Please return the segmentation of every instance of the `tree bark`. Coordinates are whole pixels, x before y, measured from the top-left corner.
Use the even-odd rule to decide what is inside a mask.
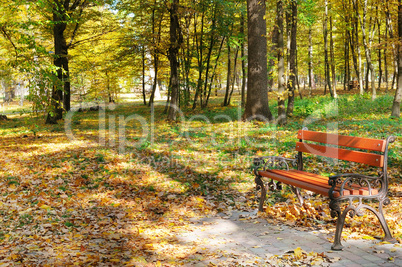
[[[246,78],[246,70],[245,51],[245,45],[244,45],[246,37],[244,31],[244,16],[243,12],[241,16],[240,29],[240,34],[242,38],[241,43],[241,61],[242,77],[241,96],[241,107],[244,108],[245,106],[246,99],[245,98]]]
[[[230,84],[231,78],[231,51],[229,41],[229,37],[227,40],[227,61],[227,73],[226,86],[225,95],[224,99],[223,106],[227,106],[229,105],[228,101],[229,97]]]
[[[399,36],[398,49],[398,79],[397,90],[396,90],[392,108],[391,116],[398,117],[399,119],[400,115],[400,105],[402,97],[402,1],[400,0],[397,2],[399,3],[398,8],[398,32]]]
[[[389,87],[389,83],[388,66],[387,54],[388,50],[388,24],[387,26],[388,21],[386,18],[385,37],[385,47],[383,52],[384,58],[384,75],[385,83],[386,89],[385,87],[385,92],[388,92]]]
[[[344,90],[349,90],[349,81],[351,80],[350,77],[350,63],[349,65],[350,59],[350,52],[349,48],[350,32],[348,28],[349,26],[349,15],[348,15],[346,7],[344,5],[345,19],[346,27],[344,35],[344,70],[345,68],[344,82],[343,87],[344,85]]]
[[[202,100],[202,94],[201,89],[202,91],[202,86],[203,80],[202,82],[203,64],[203,44],[204,26],[204,22],[205,12],[202,13],[201,22],[200,43],[198,46],[197,33],[197,22],[196,24],[197,19],[195,18],[194,17],[194,22],[195,42],[198,53],[197,61],[198,59],[198,77],[197,86],[194,98],[192,109],[196,108],[199,95],[201,95],[201,101],[200,99],[201,106],[203,105]]]
[[[204,93],[204,99],[202,102],[202,108],[208,107],[207,106],[207,102],[208,104],[207,97],[207,91],[208,83],[212,82],[207,80],[209,80],[209,74],[211,58],[212,53],[216,39],[217,39],[215,35],[216,21],[217,4],[215,4],[214,11],[211,28],[212,28],[211,32],[209,48],[208,47],[208,52],[206,60],[206,66],[204,84],[203,95]]]
[[[331,11],[331,5],[329,5],[329,13],[330,31],[330,61],[332,77],[332,83],[333,95],[336,99],[337,96],[336,89],[337,82],[336,81],[336,75],[335,60],[334,49],[333,30],[332,16]]]
[[[146,99],[145,84],[145,59],[146,61],[145,54],[145,46],[143,46],[142,49],[142,89],[143,101],[144,105],[147,105]]]
[[[156,47],[160,43],[161,39],[161,34],[162,18],[160,18],[158,28],[158,32],[156,32],[155,17],[155,9],[153,9],[152,14],[152,30],[154,49],[152,53],[154,58],[153,62],[154,68],[154,80],[150,98],[148,104],[148,106],[152,106],[154,102],[155,93],[157,89],[158,83],[159,60],[159,52]]]
[[[179,95],[179,83],[178,66],[177,55],[182,41],[178,16],[178,12],[179,0],[172,0],[171,6],[169,10],[170,14],[170,39],[169,56],[171,76],[170,79],[170,90],[171,88],[170,103],[168,113],[168,120],[175,121],[176,117]]]
[[[248,33],[248,84],[247,97],[245,111],[242,117],[245,120],[259,120],[261,121],[272,120],[272,115],[270,111],[268,103],[267,80],[267,50],[266,27],[265,15],[266,7],[265,0],[247,0]]]
[[[63,69],[68,66],[67,55],[67,44],[64,32],[67,26],[66,19],[64,15],[64,10],[62,10],[61,3],[56,2],[53,8],[53,18],[54,24],[53,28],[54,46],[55,51],[54,52],[54,64],[57,69],[57,78],[55,84],[53,85],[52,92],[51,97],[52,95],[51,104],[52,110],[48,113],[46,121],[47,124],[57,124],[58,120],[62,119],[63,113],[63,109],[61,105],[63,98],[63,81],[68,78],[68,70]]]
[[[372,63],[371,57],[371,53],[369,47],[369,43],[371,42],[370,37],[367,37],[366,32],[367,12],[367,0],[364,0],[363,17],[361,24],[360,22],[362,33],[363,45],[365,50],[366,62],[367,62],[368,70],[371,74],[372,100],[375,100],[376,96],[375,77],[374,67]],[[368,88],[368,81],[366,85]],[[360,19],[360,13],[358,16],[359,16]]]
[[[291,25],[290,34],[290,40],[289,63],[289,76],[288,85],[287,85],[289,93],[288,97],[287,116],[288,117],[293,115],[295,91],[297,80],[297,67],[296,63],[297,51],[297,0],[291,0],[291,10],[290,27]]]
[[[328,54],[328,0],[325,0],[325,16],[323,29],[324,33],[324,57],[325,63],[324,61],[325,67],[325,75],[326,83],[324,83],[328,86],[331,96],[331,97],[335,97],[332,89],[331,86],[330,72]]]
[[[205,108],[208,104],[208,103],[210,96],[212,88],[212,85],[214,81],[214,79],[216,75],[216,71],[218,64],[222,49],[225,40],[225,36],[224,36],[221,41],[221,43],[218,52],[215,62],[215,65],[212,74],[209,84],[209,88],[207,96],[205,100]],[[215,94],[217,97],[217,91],[216,89]]]
[[[230,106],[232,94],[233,94],[235,84],[236,80],[236,75],[237,61],[239,48],[237,46],[235,53],[234,61],[233,72],[233,77],[231,86],[231,90],[228,98],[227,105]]]
[[[359,9],[358,2],[357,0],[353,0],[353,6],[355,14],[354,17],[353,22],[353,33],[354,39],[351,40],[352,44],[353,42],[353,47],[356,47],[356,51],[357,55],[356,54],[357,59],[356,58],[353,60],[357,60],[357,67],[356,65],[355,67],[356,71],[356,75],[358,79],[360,91],[361,96],[364,93],[363,82],[362,65],[361,52],[360,48],[358,31],[359,27],[359,19],[358,21],[359,13]]]
[[[278,61],[278,116],[277,123],[280,125],[286,125],[286,116],[285,101],[286,97],[284,73],[285,66],[284,65],[284,42],[283,31],[284,27],[283,22],[283,0],[277,0],[277,22],[279,34],[278,35],[278,47],[277,51]]]
[[[274,84],[273,74],[275,65],[275,58],[277,58],[277,53],[278,37],[279,33],[278,29],[278,25],[275,23],[274,27],[273,25],[272,38],[272,44],[270,50],[269,60],[268,71],[268,88],[269,92],[271,92]]]
[[[309,85],[309,94],[311,97],[312,93],[312,90],[315,89],[315,84],[313,70],[313,53],[312,34],[312,26],[310,26],[309,29],[309,40],[308,55],[308,59],[309,59],[308,63],[308,67]]]
[[[379,68],[378,87],[377,87],[379,91],[381,89],[381,85],[383,76],[382,63],[381,43],[381,26],[380,21],[377,17],[378,36],[378,60]]]
[[[393,77],[391,87],[392,90],[394,87],[395,81],[398,74],[398,49],[393,41],[392,43],[391,41],[392,50],[394,59],[392,60],[394,67]],[[393,40],[394,38],[394,32],[392,23],[392,19],[389,5],[389,1],[386,1],[387,6],[386,9],[385,14],[386,12],[386,17],[387,23],[386,23],[388,30],[390,39]]]

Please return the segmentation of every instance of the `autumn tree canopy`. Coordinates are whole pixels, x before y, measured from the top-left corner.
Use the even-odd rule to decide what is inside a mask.
[[[356,89],[358,94],[370,94],[374,101],[378,91],[395,91],[395,100],[392,114],[397,117],[400,112],[400,95],[398,57],[400,50],[400,1],[355,0],[259,1],[216,0],[212,1],[168,1],[164,0],[142,1],[125,0],[105,1],[75,0],[35,1],[1,1],[0,41],[2,62],[0,68],[2,89],[8,100],[14,93],[16,85],[22,84],[27,88],[35,110],[45,111],[48,123],[54,123],[71,107],[71,103],[92,99],[114,102],[119,92],[131,92],[140,95],[145,104],[152,104],[161,89],[167,102],[178,107],[207,108],[210,98],[218,93],[224,94],[223,106],[231,105],[231,96],[244,88],[245,117],[261,115],[285,125],[287,116],[292,115],[294,97],[303,96],[303,89],[310,93],[318,87],[335,98],[340,90],[346,91]],[[270,116],[266,91],[270,91],[278,102],[278,115]],[[262,60],[259,64],[263,69],[258,68],[254,60]],[[260,72],[261,77],[254,78],[256,71]],[[261,33],[257,42],[256,28]],[[169,118],[175,118],[170,108]],[[256,23],[261,14],[266,14]]]

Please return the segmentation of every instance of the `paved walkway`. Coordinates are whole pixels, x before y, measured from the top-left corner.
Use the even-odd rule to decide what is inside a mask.
[[[341,242],[346,248],[342,251],[331,251],[331,242],[327,239],[334,236],[323,231],[302,231],[282,225],[270,225],[267,221],[252,214],[244,212],[233,212],[231,216],[206,218],[194,220],[195,226],[193,231],[183,233],[178,237],[181,242],[186,243],[198,244],[202,248],[194,256],[194,266],[280,266],[272,260],[272,256],[278,255],[284,259],[282,255],[299,247],[307,253],[312,251],[323,254],[327,260],[323,262],[315,262],[320,266],[386,266],[402,266],[402,244],[380,244],[378,240],[349,240]],[[298,265],[297,261],[292,263]],[[302,261],[299,265],[303,265]]]

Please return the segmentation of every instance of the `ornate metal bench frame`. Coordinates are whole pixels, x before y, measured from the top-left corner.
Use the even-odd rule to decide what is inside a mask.
[[[352,218],[356,215],[363,216],[363,210],[366,209],[374,213],[380,222],[385,235],[382,241],[387,241],[393,243],[397,242],[392,236],[384,216],[383,206],[391,203],[387,196],[389,183],[387,174],[388,152],[388,145],[396,140],[394,136],[390,136],[386,139],[385,150],[383,154],[384,158],[384,163],[382,169],[377,177],[370,176],[354,173],[346,173],[328,177],[328,183],[331,187],[328,193],[330,201],[329,205],[331,217],[333,218],[337,217],[337,221],[334,242],[331,248],[334,250],[342,250],[341,235],[347,214]],[[264,183],[263,178],[258,171],[270,170],[280,168],[284,168],[289,171],[291,166],[298,170],[303,170],[303,161],[302,154],[301,152],[293,159],[275,156],[259,157],[253,159],[256,189],[261,191],[259,210],[262,213],[268,187],[272,190],[282,189],[281,182],[274,182],[272,178],[268,183]],[[342,195],[344,188],[353,184],[368,188],[369,195]],[[301,205],[303,205],[303,198],[298,187],[291,186],[292,190],[296,195]],[[378,210],[368,205],[363,203],[363,200],[376,200],[379,204]],[[346,208],[341,212],[341,203],[347,202]],[[335,187],[337,187],[336,191],[340,192],[340,196],[336,197],[334,195]],[[378,190],[378,194],[370,194],[374,188]]]

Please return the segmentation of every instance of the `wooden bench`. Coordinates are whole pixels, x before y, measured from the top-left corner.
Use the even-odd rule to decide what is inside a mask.
[[[387,173],[388,145],[395,141],[395,137],[389,136],[386,140],[382,140],[348,136],[310,131],[305,128],[298,132],[296,145],[295,149],[298,153],[295,159],[290,159],[276,156],[260,157],[254,159],[254,172],[256,176],[255,180],[257,187],[261,192],[259,211],[262,211],[268,188],[275,189],[281,189],[281,183],[290,185],[302,205],[304,201],[298,189],[304,189],[328,197],[332,217],[337,219],[335,237],[332,250],[342,250],[341,235],[346,216],[363,215],[362,210],[367,209],[373,212],[379,220],[385,234],[383,241],[397,242],[392,236],[383,213],[383,206],[391,203],[387,196],[389,183]],[[328,177],[303,171],[303,157],[304,153],[337,159],[349,162],[356,162],[379,168],[379,176],[369,176],[357,173],[344,173]],[[374,200],[378,202],[378,210],[366,204],[366,200]],[[341,205],[345,201],[347,205],[341,212]]]

